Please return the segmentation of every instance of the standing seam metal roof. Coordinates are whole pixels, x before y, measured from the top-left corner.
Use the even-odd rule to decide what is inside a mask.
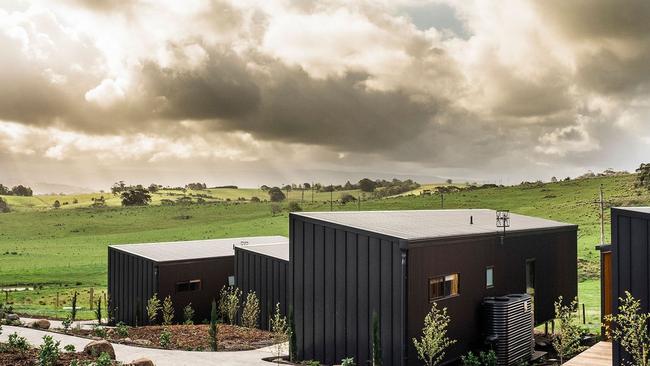
[[[418,240],[495,233],[503,229],[496,228],[496,211],[485,209],[456,209],[454,210],[412,210],[390,211],[360,211],[316,212],[307,212],[293,213],[295,215],[328,222],[406,240]],[[510,213],[510,227],[505,230],[508,232],[576,227],[576,225],[545,219]],[[470,215],[473,219],[473,224],[470,224]]]
[[[289,261],[289,240],[287,237],[286,240],[287,241],[268,244],[237,244],[236,247],[240,249],[268,256],[286,261]]]
[[[152,243],[116,245],[111,245],[110,247],[121,251],[152,260],[156,262],[166,262],[234,256],[234,245],[238,245],[245,243],[252,245],[270,244],[288,242],[287,237],[277,236],[259,236],[255,237],[248,237],[217,239]]]

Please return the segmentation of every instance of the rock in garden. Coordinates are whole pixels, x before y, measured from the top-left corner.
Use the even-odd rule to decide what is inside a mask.
[[[144,339],[136,339],[131,342],[133,343],[142,346],[151,346],[152,344],[152,342],[148,340]]]
[[[128,365],[131,366],[155,366],[153,362],[149,359],[145,358],[138,358],[140,359],[134,360]]]
[[[93,356],[97,357],[105,352],[109,355],[111,359],[115,360],[115,353],[112,345],[108,341],[104,340],[96,340],[98,341],[93,341],[87,344],[84,348],[84,352]]]
[[[31,323],[31,327],[33,328],[42,329],[49,329],[50,327],[50,323],[48,320],[44,319],[39,319],[41,320],[37,320]]]
[[[8,321],[19,321],[20,319],[18,315],[16,314],[9,314],[5,316]]]

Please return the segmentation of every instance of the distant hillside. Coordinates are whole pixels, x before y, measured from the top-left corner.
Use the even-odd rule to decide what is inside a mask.
[[[31,186],[35,194],[61,194],[59,193],[68,194],[94,193],[92,189],[81,187],[63,184],[50,183],[40,182],[41,183],[36,183]]]

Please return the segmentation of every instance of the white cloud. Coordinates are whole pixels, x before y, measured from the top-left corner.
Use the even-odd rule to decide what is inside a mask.
[[[89,102],[95,103],[104,108],[108,108],[115,103],[124,99],[125,93],[119,83],[111,79],[104,79],[99,85],[85,93],[85,99]]]

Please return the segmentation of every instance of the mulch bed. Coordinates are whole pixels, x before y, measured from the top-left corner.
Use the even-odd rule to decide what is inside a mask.
[[[38,351],[35,349],[31,349],[22,353],[18,352],[0,352],[0,365],[23,366],[33,366],[38,365]],[[80,364],[82,361],[95,361],[97,358],[81,352],[79,353],[72,353],[62,352],[59,360],[56,364],[56,366],[68,366],[72,360],[78,360]]]
[[[266,347],[274,344],[272,332],[224,324],[218,324],[218,351],[234,351],[251,350]],[[209,325],[172,325],[166,327],[171,333],[171,343],[168,349],[202,351],[210,351],[208,333]],[[160,348],[160,335],[165,327],[160,326],[143,326],[139,327],[128,327],[128,337],[119,337],[115,329],[106,327],[107,335],[105,339],[111,342],[154,348]],[[84,329],[71,329],[68,334],[93,338],[92,330]]]

